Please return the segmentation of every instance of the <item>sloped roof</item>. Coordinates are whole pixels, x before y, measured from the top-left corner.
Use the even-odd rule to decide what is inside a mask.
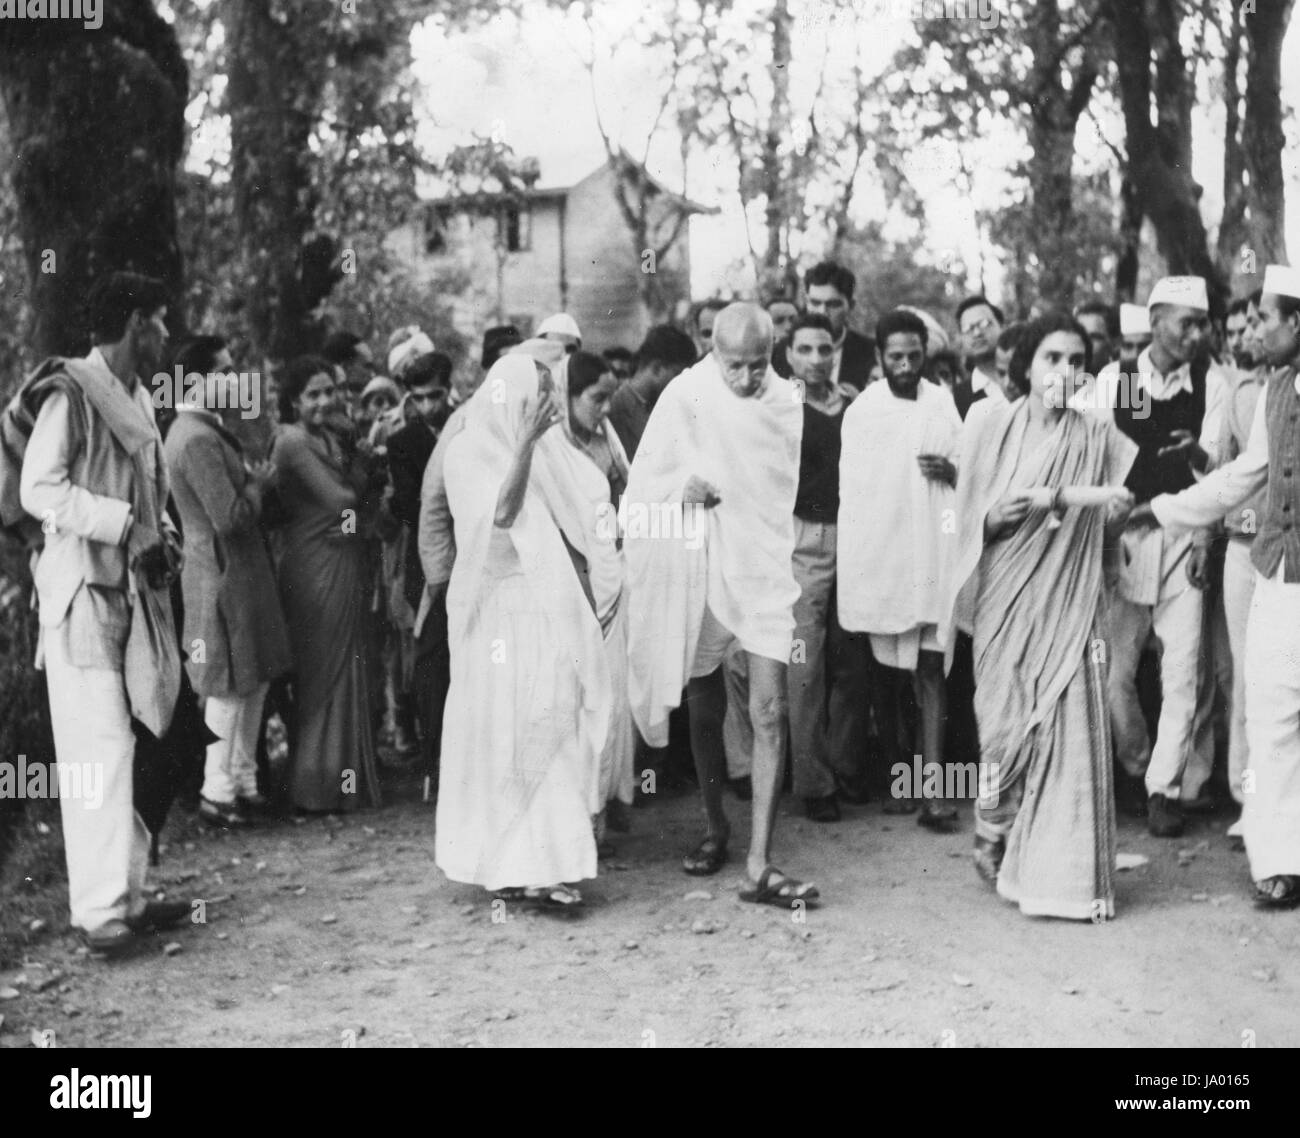
[[[607,169],[609,163],[603,162],[588,174],[568,187],[535,187],[523,190],[519,195],[509,195],[501,191],[435,196],[426,199],[424,204],[455,209],[469,207],[482,208],[498,200],[520,198],[525,201],[557,201],[566,199],[575,186],[599,175]],[[672,200],[679,208],[688,213],[712,215],[720,213],[720,208],[699,203],[674,192],[658,180],[640,163],[620,149],[619,160],[632,168],[634,176],[644,179],[656,192]]]

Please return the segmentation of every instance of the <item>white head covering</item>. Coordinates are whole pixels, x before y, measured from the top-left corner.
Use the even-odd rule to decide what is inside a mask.
[[[385,376],[374,376],[365,386],[360,397],[360,402],[363,403],[372,396],[379,393],[387,393],[393,398],[394,402],[400,402],[402,395],[401,390],[393,380]]]
[[[1206,281],[1202,276],[1168,276],[1157,281],[1151,291],[1147,304],[1148,313],[1157,304],[1170,304],[1208,312],[1208,299]]]
[[[1150,335],[1151,330],[1148,309],[1141,305],[1126,303],[1120,303],[1120,330],[1122,336]]]
[[[387,357],[387,368],[390,376],[399,380],[406,367],[417,359],[435,350],[434,341],[415,326],[407,330],[410,334],[391,347]]]
[[[937,319],[927,311],[908,305],[900,305],[897,310],[911,313],[920,318],[927,328],[927,354],[950,350],[950,343],[949,336]]]
[[[504,355],[524,355],[533,359],[554,371],[566,357],[564,345],[557,341],[538,338],[531,338],[507,349]]]
[[[1284,296],[1300,299],[1300,269],[1278,265],[1266,265],[1262,289],[1262,293]]]
[[[581,339],[581,334],[578,326],[572,317],[565,313],[558,313],[545,319],[537,330],[537,337],[543,337],[550,333],[572,336]]]

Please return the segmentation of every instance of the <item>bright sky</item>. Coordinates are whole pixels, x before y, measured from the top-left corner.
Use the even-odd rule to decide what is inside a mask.
[[[448,36],[434,20],[417,28],[412,38],[417,74],[429,93],[428,116],[421,138],[434,154],[477,133],[499,136],[519,153],[538,156],[544,185],[569,185],[604,161],[589,80],[577,49],[586,43],[581,24],[567,15],[545,8],[494,18],[482,31]],[[957,162],[956,148],[938,143],[916,156],[910,176],[927,205],[929,244],[937,264],[951,251],[973,269],[981,257],[973,210],[995,208],[1008,184],[1003,172],[1024,144],[1009,127],[966,158],[979,170],[974,201],[952,184]],[[596,10],[603,42],[598,48],[597,87],[607,130],[638,156],[667,79],[664,60],[630,35],[641,5],[598,0]],[[721,217],[695,219],[692,229],[693,289],[697,296],[751,285],[750,276],[727,271],[745,258],[747,250],[732,153],[725,150],[695,159],[687,174],[690,197],[722,207]],[[1216,220],[1222,195],[1222,111],[1215,106],[1211,114],[1197,114],[1196,175],[1205,187],[1205,215]],[[796,24],[793,101],[796,107],[812,93],[799,87],[799,79],[816,72],[799,61],[819,58],[828,40],[832,51],[844,49],[844,29],[816,23],[814,4]],[[866,66],[882,72],[908,30],[905,21],[873,19]],[[1300,255],[1300,146],[1286,150],[1289,247]],[[1293,109],[1300,100],[1300,20],[1293,19],[1283,59],[1283,99]],[[681,185],[680,163],[671,124],[651,151],[651,171],[675,189]],[[869,170],[860,178],[856,205],[861,217],[882,216],[884,203]],[[1080,162],[1105,154],[1087,119],[1080,132]],[[1117,120],[1099,124],[1111,141],[1122,144],[1122,124]],[[995,291],[1001,274],[991,265],[987,283]],[[762,223],[753,225],[756,242],[762,241]]]
[[[439,155],[476,133],[504,139],[519,154],[539,157],[542,185],[569,186],[604,161],[588,74],[578,50],[586,47],[586,31],[574,17],[544,6],[519,17],[502,14],[474,33],[448,35],[434,18],[412,32],[415,73],[425,90],[420,139],[430,154]],[[927,244],[937,265],[955,253],[972,271],[991,251],[982,249],[974,221],[975,209],[995,209],[1009,185],[1005,170],[1025,146],[1008,123],[984,140],[966,156],[978,173],[973,196],[954,185],[958,157],[955,147],[938,141],[915,153],[908,174],[927,206]],[[596,87],[607,131],[638,157],[667,81],[666,58],[638,41],[632,31],[642,7],[668,0],[596,0],[597,52]],[[729,147],[691,159],[686,188],[692,198],[722,208],[719,217],[697,217],[692,224],[693,292],[697,297],[752,288],[734,157]],[[806,109],[825,51],[833,65],[854,47],[852,29],[818,20],[816,0],[801,8],[797,0],[791,102]],[[1292,109],[1283,159],[1288,192],[1288,242],[1294,258],[1300,258],[1300,133],[1293,112],[1300,102],[1300,18],[1293,18],[1283,56],[1283,103]],[[1195,145],[1196,176],[1205,189],[1204,215],[1216,222],[1222,198],[1222,106],[1206,95],[1207,111],[1197,112]],[[871,73],[882,73],[908,30],[908,22],[893,16],[892,0],[859,0],[858,9],[873,11],[869,42],[863,44],[865,65]],[[228,164],[229,140],[225,122],[201,115],[204,93],[198,93],[188,112],[194,131],[187,165],[193,170]],[[1122,146],[1122,123],[1115,117],[1096,123],[1086,115],[1079,132],[1079,165],[1111,162],[1096,131]],[[670,125],[657,136],[648,164],[655,176],[676,189],[683,183],[678,147]],[[854,206],[862,219],[883,216],[886,204],[872,169],[863,169]],[[987,284],[996,293],[1002,275],[997,266],[986,260]],[[761,249],[762,220],[753,217],[751,229]]]

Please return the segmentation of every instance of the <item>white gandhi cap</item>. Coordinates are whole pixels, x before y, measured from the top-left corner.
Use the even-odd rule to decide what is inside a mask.
[[[1123,302],[1120,306],[1120,330],[1122,336],[1148,335],[1151,331],[1148,311],[1144,306]]]
[[[1262,289],[1262,293],[1277,295],[1300,299],[1300,269],[1277,265],[1267,265],[1265,271]]]
[[[1157,304],[1170,304],[1208,312],[1208,297],[1205,279],[1198,276],[1169,276],[1159,280],[1152,288],[1147,304],[1148,311]]]

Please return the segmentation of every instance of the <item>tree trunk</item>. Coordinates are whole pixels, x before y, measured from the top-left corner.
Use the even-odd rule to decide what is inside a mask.
[[[162,278],[173,295],[168,321],[174,335],[183,331],[181,258],[176,234],[175,177],[184,146],[188,75],[173,29],[157,15],[150,0],[123,0],[103,7],[103,27],[89,32],[76,20],[0,20],[0,96],[4,98],[13,152],[11,175],[31,292],[34,349],[38,355],[85,353],[89,344],[85,303],[90,284],[107,270],[133,270]]]
[[[1201,188],[1191,176],[1191,122],[1192,84],[1178,40],[1180,13],[1177,0],[1147,0],[1143,3],[1115,0],[1108,5],[1125,124],[1130,178],[1156,233],[1158,247],[1170,274],[1193,274],[1206,278],[1213,311],[1222,312],[1227,292],[1225,281],[1210,251],[1206,230],[1199,211]],[[1153,97],[1151,77],[1153,55],[1155,62],[1155,102],[1158,118],[1156,126],[1151,120]]]
[[[305,258],[314,223],[315,200],[311,190],[309,141],[327,71],[314,60],[304,60],[293,35],[293,23],[274,13],[268,0],[227,0],[223,11],[229,38],[229,72],[226,104],[230,113],[235,214],[240,233],[242,270],[247,286],[250,325],[259,353],[278,361],[318,348],[319,331],[312,320],[312,311],[344,275],[334,263],[334,248],[314,248],[312,257]],[[305,272],[308,258],[317,271]]]
[[[783,265],[786,258],[786,227],[789,222],[787,179],[780,148],[790,135],[789,81],[792,57],[791,42],[791,21],[788,0],[776,0],[771,17],[773,98],[763,139],[762,164],[767,239],[760,290],[782,289],[784,285]]]
[[[1255,254],[1259,273],[1267,263],[1287,264],[1282,156],[1285,143],[1280,96],[1281,51],[1295,0],[1255,0],[1255,11],[1245,20],[1248,54],[1242,145],[1249,182],[1246,193],[1250,218],[1249,243]]]
[[[1116,269],[1116,302],[1134,303],[1136,294],[1140,266],[1141,236],[1144,219],[1142,197],[1129,174],[1127,161],[1121,183],[1121,203],[1120,246]]]
[[[1245,163],[1241,137],[1241,88],[1239,72],[1243,31],[1240,7],[1232,3],[1230,23],[1225,33],[1226,46],[1223,70],[1225,117],[1223,194],[1223,211],[1217,239],[1217,257],[1230,281],[1236,280],[1241,251],[1247,245]]]

